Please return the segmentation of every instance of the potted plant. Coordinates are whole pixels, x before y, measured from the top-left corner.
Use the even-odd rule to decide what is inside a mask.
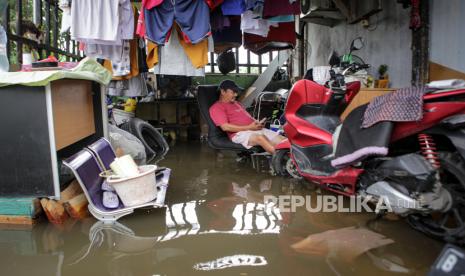
[[[389,84],[389,77],[387,73],[388,69],[388,65],[384,64],[381,64],[378,69],[379,78],[377,82],[377,88],[387,88]]]

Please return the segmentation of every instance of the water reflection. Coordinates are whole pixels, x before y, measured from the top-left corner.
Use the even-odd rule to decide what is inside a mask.
[[[211,261],[194,265],[194,269],[199,270],[203,270],[205,271],[223,269],[232,267],[245,266],[263,266],[268,264],[264,256],[248,255],[234,255],[232,256],[228,256]]]

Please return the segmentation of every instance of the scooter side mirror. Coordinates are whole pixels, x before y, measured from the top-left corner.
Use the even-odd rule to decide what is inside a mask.
[[[338,66],[341,62],[341,60],[338,54],[336,53],[338,52],[333,51],[329,58],[328,62],[331,67]]]
[[[354,52],[353,51],[362,49],[364,46],[364,42],[362,38],[363,37],[358,37],[353,40],[352,41],[350,47],[350,53]]]

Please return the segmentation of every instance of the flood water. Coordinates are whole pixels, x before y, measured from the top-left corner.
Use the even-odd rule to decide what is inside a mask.
[[[394,217],[375,221],[372,213],[312,213],[302,207],[293,212],[282,212],[276,206],[263,204],[264,195],[318,195],[320,191],[308,184],[279,177],[255,170],[250,163],[237,163],[234,155],[227,153],[223,156],[219,156],[205,145],[190,143],[173,146],[165,159],[158,164],[173,169],[166,200],[167,208],[139,210],[133,214],[119,219],[117,223],[106,225],[91,217],[82,221],[69,221],[66,225],[56,226],[44,221],[30,229],[2,226],[0,233],[0,275],[200,275],[425,275],[440,252],[444,244],[426,237],[410,228],[407,223]]]

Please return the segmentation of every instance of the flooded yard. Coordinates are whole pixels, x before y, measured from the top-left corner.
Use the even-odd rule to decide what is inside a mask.
[[[81,221],[70,222],[62,226],[56,226],[44,221],[30,229],[22,229],[3,225],[0,231],[0,251],[1,275],[201,275],[425,275],[443,247],[443,243],[433,240],[410,228],[404,220],[393,217],[376,220],[373,213],[312,213],[301,207],[294,212],[283,212],[275,206],[263,204],[264,195],[315,195],[322,192],[306,183],[274,176],[264,172],[258,172],[248,163],[237,163],[234,154],[226,153],[220,157],[203,143],[175,144],[160,165],[173,169],[166,199],[167,208],[137,210],[134,214],[122,218],[113,224],[105,224],[91,217]]]

